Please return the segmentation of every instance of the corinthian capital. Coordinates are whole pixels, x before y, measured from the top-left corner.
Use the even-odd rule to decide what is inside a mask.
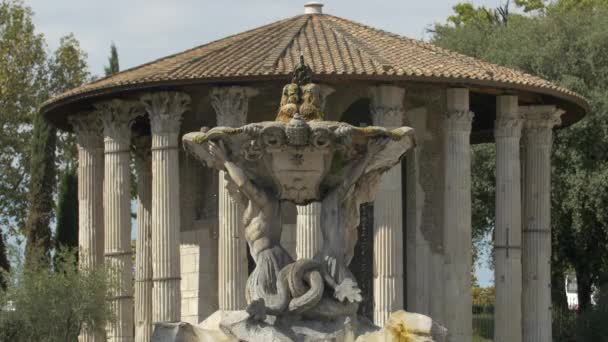
[[[497,97],[497,107],[495,125],[495,138],[519,138],[521,135],[521,131],[524,123],[523,117],[519,110],[518,101],[518,97],[513,95],[502,95]]]
[[[472,123],[474,115],[473,111],[467,110],[452,110],[445,113],[443,122],[444,132],[459,132],[470,133],[472,127]]]
[[[76,135],[76,139],[79,146],[86,148],[91,147],[97,147],[102,145],[103,139],[103,125],[99,116],[94,112],[87,112],[81,113],[69,117],[68,121],[71,125]]]
[[[188,110],[191,101],[190,96],[184,93],[176,92],[169,92],[165,91],[163,92],[148,93],[141,96],[140,100],[144,107],[150,118],[151,130],[153,134],[178,134],[180,127],[183,113]]]
[[[520,137],[523,125],[524,120],[520,117],[506,117],[498,118],[495,122],[495,137],[497,138]]]
[[[136,117],[144,115],[141,106],[136,102],[115,99],[98,103],[93,106],[97,109],[97,114],[100,118],[103,124],[104,134],[107,138],[110,138],[128,146],[130,141],[131,133],[131,128]]]
[[[534,138],[536,144],[549,145],[552,143],[553,133],[553,128],[561,123],[561,116],[565,111],[559,109],[555,106],[547,105],[543,105],[539,106],[524,106],[520,107],[520,111],[525,119],[524,128],[526,139],[529,141]]]
[[[374,125],[388,127],[399,127],[403,125],[404,112],[403,101],[404,101],[405,89],[399,87],[386,85],[381,85],[370,88],[370,109]]]
[[[526,130],[535,129],[552,129],[557,125],[561,124],[561,116],[565,111],[558,109],[554,106],[548,105],[543,105],[541,106],[523,106],[519,107],[522,114],[525,120],[525,126]]]
[[[248,110],[248,99],[258,94],[257,90],[247,87],[232,86],[230,87],[218,87],[213,89],[210,95],[211,103],[216,113],[217,122],[217,126],[238,127],[244,125],[246,122]]]

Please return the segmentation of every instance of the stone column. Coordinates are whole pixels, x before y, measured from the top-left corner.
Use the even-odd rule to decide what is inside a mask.
[[[296,253],[297,259],[313,259],[317,252],[320,251],[323,245],[322,235],[320,227],[321,221],[321,210],[322,206],[320,202],[314,202],[307,205],[297,206],[297,224],[296,229],[297,233],[296,242]]]
[[[151,136],[143,136],[135,138],[135,165],[137,180],[137,218],[135,282],[135,342],[149,342],[151,338],[153,328],[152,311],[152,287],[153,283],[152,260],[152,232],[151,228],[152,198],[151,153]]]
[[[218,196],[219,200],[218,213],[219,238],[218,245],[219,252],[218,256],[219,268],[218,276],[219,292],[219,309],[225,311],[246,309],[245,291],[248,274],[248,267],[246,243],[242,223],[242,216],[243,210],[237,200],[232,197],[226,188],[229,176],[224,172],[220,172]],[[217,126],[239,127],[245,125],[248,111],[248,99],[256,95],[256,91],[250,88],[232,86],[228,87],[214,88],[211,93],[211,103],[216,112]]]
[[[444,323],[448,331],[450,342],[470,342],[472,338],[472,306],[471,283],[472,244],[471,225],[471,155],[470,136],[472,125],[473,114],[469,109],[469,90],[464,88],[452,88],[447,90],[447,111],[444,117],[443,125],[444,182],[445,186],[443,199],[444,267]]]
[[[562,111],[558,110],[553,106],[531,106],[519,108],[525,119],[524,130],[524,171],[523,240],[523,290],[522,301],[523,323],[523,342],[547,342],[552,341],[551,295],[551,220],[550,216],[551,202],[550,198],[551,180],[551,149],[553,137],[552,127],[559,124]]]
[[[103,133],[102,123],[96,113],[70,117],[70,122],[76,134],[78,149],[78,193],[79,237],[79,265],[82,270],[94,269],[103,265],[104,239],[103,214],[103,180],[104,176]],[[93,334],[84,327],[79,338],[79,342],[99,342],[104,340],[104,336],[100,334]]]
[[[522,338],[521,313],[521,301],[516,299],[521,298],[522,290],[521,239],[521,205],[520,140],[523,121],[519,113],[518,96],[498,96],[495,126],[496,156],[496,217],[494,235],[495,283],[496,297],[494,327],[496,342],[520,342]]]
[[[421,313],[429,316],[439,322],[443,322],[443,241],[442,224],[443,178],[441,126],[446,108],[445,90],[433,90],[415,94],[407,93],[411,102],[416,103],[421,99],[425,99],[424,106],[406,111],[407,125],[415,128],[416,138],[416,148],[409,150],[406,157],[406,212],[406,245],[403,252],[407,254],[405,275],[406,289],[406,309],[411,312]]]
[[[383,175],[374,203],[374,291],[374,323],[382,327],[392,312],[403,308],[404,304],[403,283],[403,224],[401,181],[401,166],[399,163]],[[393,86],[377,86],[370,89],[372,119],[374,125],[389,128],[395,128],[403,125],[404,111],[403,104],[405,89]]]
[[[105,164],[104,193],[105,252],[106,261],[113,271],[116,288],[111,299],[112,309],[116,320],[108,325],[108,341],[133,341],[133,290],[132,267],[131,234],[131,187],[130,154],[131,126],[135,118],[141,114],[139,107],[133,103],[120,100],[113,100],[95,105],[100,112],[104,127]]]
[[[312,259],[321,249],[323,245],[321,230],[321,202],[313,202],[304,206],[297,206],[297,222],[296,229],[297,233],[296,242],[296,253],[297,259]],[[321,99],[320,104],[322,112],[324,111],[327,97],[334,92],[334,89],[325,85],[319,85],[321,89],[320,95]]]
[[[152,322],[177,322],[181,319],[180,268],[180,237],[179,150],[179,144],[178,139],[182,116],[190,104],[190,97],[184,93],[170,92],[158,92],[142,95],[141,100],[149,116],[152,136],[151,150],[152,160],[152,217],[151,221],[152,239],[152,267],[153,277],[152,300]]]

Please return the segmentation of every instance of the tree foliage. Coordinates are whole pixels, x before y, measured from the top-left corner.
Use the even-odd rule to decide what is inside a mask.
[[[85,60],[86,56],[73,35],[63,37],[57,50],[51,53],[47,51],[44,36],[36,32],[32,19],[32,11],[19,0],[0,0],[0,124],[4,131],[0,139],[0,166],[3,170],[0,174],[0,227],[19,241],[23,235],[40,246],[50,246],[49,224],[53,217],[52,201],[56,180],[55,175],[61,175],[66,168],[75,163],[76,151],[74,137],[70,134],[57,132],[38,116],[38,108],[48,98],[86,82],[90,78]]]
[[[6,291],[0,291],[0,342],[28,342],[32,341],[55,342],[76,341],[83,324],[94,331],[103,332],[107,322],[112,319],[110,307],[110,289],[114,283],[108,278],[109,273],[102,268],[84,271],[78,269],[74,252],[62,249],[57,251],[59,261],[55,266],[55,270],[50,269],[44,260],[40,263],[31,262],[31,266],[25,267],[19,262],[10,274],[9,285]]]
[[[27,199],[29,176],[29,145],[33,119],[40,103],[46,96],[47,68],[44,36],[36,32],[32,20],[32,12],[19,1],[1,1],[0,6],[0,122],[3,132],[0,136],[0,190],[0,225],[7,228],[12,234],[17,234],[24,225],[27,209]]]
[[[475,260],[477,259],[477,255],[482,248],[486,237],[491,231],[494,226],[495,196],[495,158],[496,150],[494,144],[481,144],[479,145],[474,145],[472,149],[472,179],[472,215],[473,235]]]
[[[57,221],[55,239],[55,248],[69,248],[76,251],[78,247],[78,186],[76,168],[69,168],[62,176],[59,185],[58,193],[57,216]]]
[[[40,116],[35,116],[32,135],[31,167],[29,197],[29,210],[25,228],[27,236],[26,253],[26,260],[30,260],[34,251],[43,250],[45,255],[48,257],[51,249],[51,229],[50,225],[54,209],[53,193],[55,186],[55,163],[56,129],[50,125]]]
[[[475,23],[456,25],[451,18],[447,24],[435,25],[433,40],[435,44],[485,60],[535,74],[565,86],[585,96],[591,105],[591,110],[585,119],[567,128],[555,132],[552,175],[552,189],[553,272],[562,272],[570,266],[575,269],[579,283],[579,302],[583,308],[588,307],[592,285],[599,285],[601,273],[608,261],[608,147],[608,22],[608,7],[605,0],[564,0],[553,2],[547,2],[533,1],[516,1],[528,11],[543,9],[527,15],[510,15],[506,25],[497,25],[487,20],[475,19]],[[474,213],[493,217],[493,201],[474,201]],[[484,221],[474,220],[474,231],[484,229]],[[485,177],[490,180],[494,168],[489,168]],[[477,170],[479,161],[474,158],[473,170]],[[488,195],[493,185],[488,183],[489,187],[482,194]],[[554,274],[554,280],[563,279],[559,274]],[[557,288],[564,284],[557,282]]]
[[[5,290],[7,283],[7,279],[6,275],[10,270],[10,263],[8,259],[8,254],[7,247],[4,241],[4,236],[0,230],[0,291]]]
[[[120,71],[118,55],[117,49],[115,44],[113,42],[111,45],[111,51],[110,56],[108,60],[109,65],[105,67],[104,66],[105,76],[109,76],[119,72]]]

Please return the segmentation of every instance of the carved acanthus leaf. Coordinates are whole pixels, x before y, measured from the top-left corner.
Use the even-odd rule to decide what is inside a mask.
[[[399,87],[384,85],[370,88],[370,110],[372,114],[372,118],[374,125],[386,127],[399,127],[403,126],[404,115],[405,111],[403,105],[405,89]]]
[[[526,143],[536,145],[544,145],[549,146],[552,144],[553,136],[553,128],[561,123],[561,116],[565,111],[558,109],[554,106],[527,106],[519,108],[525,119],[524,128]]]
[[[500,117],[495,122],[495,137],[499,138],[502,137],[520,137],[524,121],[521,115],[514,115],[510,116],[506,116]]]
[[[398,127],[403,126],[404,110],[403,106],[373,106],[370,108],[374,125],[385,127]]]
[[[123,144],[129,145],[131,136],[131,128],[135,118],[143,115],[143,111],[138,102],[115,99],[98,103],[94,105],[103,124],[104,132],[105,137],[115,140]]]
[[[82,147],[98,147],[103,145],[103,124],[101,118],[94,112],[87,112],[74,115],[69,117],[68,120],[76,134],[77,144]]]
[[[143,105],[150,118],[151,130],[153,134],[178,134],[181,125],[182,115],[188,110],[191,101],[190,96],[184,93],[163,91],[165,92],[148,93],[141,96],[140,101]]]
[[[452,111],[448,111],[445,113],[443,123],[445,132],[470,132],[472,128],[472,123],[474,115],[473,111],[463,110],[454,110]]]
[[[211,103],[216,113],[217,121],[217,126],[236,127],[243,126],[246,122],[248,110],[248,102],[249,98],[255,96],[258,92],[254,89],[247,87],[232,86],[230,87],[222,87],[214,88],[211,93],[210,96]]]

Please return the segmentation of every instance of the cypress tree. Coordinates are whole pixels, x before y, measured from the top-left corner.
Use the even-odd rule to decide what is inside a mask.
[[[114,43],[112,43],[111,46],[111,51],[110,56],[108,61],[109,65],[104,68],[105,70],[105,75],[108,76],[112,75],[119,72],[120,71],[119,64],[117,49]]]
[[[31,264],[33,258],[40,256],[48,258],[51,246],[51,233],[50,224],[53,214],[53,192],[55,184],[55,151],[57,135],[56,129],[46,122],[41,115],[35,115],[33,122],[31,153],[29,199],[30,206],[27,219],[25,229],[27,237],[26,250],[26,264]]]
[[[75,252],[78,247],[78,202],[77,175],[75,167],[69,167],[64,173],[61,178],[58,190],[58,203],[56,215],[57,219],[55,242],[56,249],[65,248],[73,249]]]
[[[0,231],[0,290],[5,290],[7,285],[5,277],[4,272],[9,272],[10,270],[10,265],[7,254],[6,246],[4,242],[4,238],[2,233]]]

